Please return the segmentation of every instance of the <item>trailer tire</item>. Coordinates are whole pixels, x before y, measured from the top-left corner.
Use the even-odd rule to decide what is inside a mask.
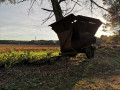
[[[94,54],[95,48],[93,46],[89,46],[85,49],[85,53],[88,59],[90,59],[94,58]]]

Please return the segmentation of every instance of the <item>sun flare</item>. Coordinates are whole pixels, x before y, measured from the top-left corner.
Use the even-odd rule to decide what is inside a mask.
[[[109,30],[112,28],[110,27],[105,28],[108,30]]]

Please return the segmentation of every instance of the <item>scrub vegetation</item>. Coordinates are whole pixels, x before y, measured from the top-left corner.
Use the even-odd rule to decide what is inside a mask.
[[[96,49],[95,56],[93,59],[87,59],[84,53],[79,54],[75,57],[70,57],[72,58],[66,57],[55,57],[59,55],[59,50],[50,50],[24,51],[17,51],[13,48],[10,53],[7,51],[1,52],[0,57],[0,67],[1,65],[0,72],[0,89],[5,90],[33,90],[100,90],[104,88],[104,90],[116,90],[120,89],[120,49],[119,47],[115,48],[109,47],[101,47]]]

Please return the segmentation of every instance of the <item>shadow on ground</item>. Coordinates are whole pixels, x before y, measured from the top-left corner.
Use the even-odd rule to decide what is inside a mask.
[[[113,90],[120,89],[120,52],[119,50],[111,49],[100,49],[96,51],[96,53],[95,58],[90,60],[85,58],[84,54],[81,54],[79,55],[75,58],[57,58],[60,60],[57,60],[54,64],[48,65],[38,65],[40,64],[34,65],[21,65],[10,68],[1,68],[0,71],[0,89],[3,90],[17,90],[15,89],[22,90],[104,90]]]

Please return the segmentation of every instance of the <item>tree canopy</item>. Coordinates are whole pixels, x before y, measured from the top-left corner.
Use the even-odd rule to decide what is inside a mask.
[[[104,17],[107,21],[106,27],[110,27],[109,26],[113,28],[111,28],[115,34],[120,35],[120,0],[103,0],[104,4],[105,6],[106,4],[108,11],[109,9],[109,13],[105,14]]]

